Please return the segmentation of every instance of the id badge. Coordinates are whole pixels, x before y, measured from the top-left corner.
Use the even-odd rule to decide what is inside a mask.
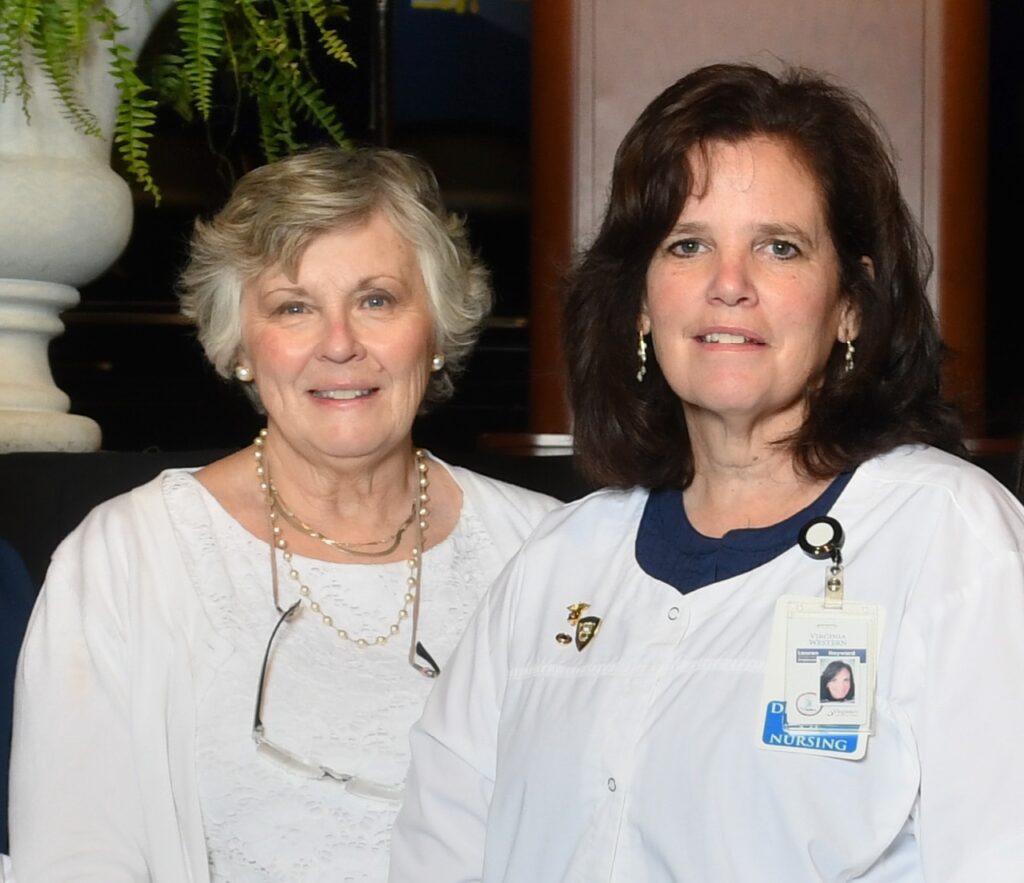
[[[880,606],[848,602],[840,609],[829,609],[818,599],[789,595],[781,597],[776,605],[762,700],[764,719],[760,740],[763,748],[859,760],[865,755],[871,724],[879,645],[884,616]]]
[[[870,723],[871,694],[875,671],[875,626],[876,614],[874,610],[854,612],[852,603],[839,610],[824,609],[819,605],[788,601],[785,605],[786,654],[785,671],[786,722],[790,727],[805,726],[848,725],[866,729]]]

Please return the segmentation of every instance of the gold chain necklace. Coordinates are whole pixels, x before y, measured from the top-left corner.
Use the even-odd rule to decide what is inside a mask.
[[[419,501],[414,499],[409,515],[393,535],[384,539],[357,543],[347,543],[327,537],[304,522],[288,507],[272,481],[267,481],[272,509],[283,515],[286,521],[309,537],[320,541],[329,547],[348,553],[365,557],[384,557],[393,553],[399,546],[406,530],[416,517]],[[388,544],[387,548],[377,551],[366,551],[360,547],[376,546]]]
[[[264,453],[265,440],[268,433],[264,427],[254,441],[256,468],[260,489],[267,502],[272,539],[270,545],[272,584],[275,607],[283,613],[279,599],[276,553],[279,549],[289,569],[289,577],[298,587],[300,599],[305,599],[312,611],[320,616],[322,623],[333,631],[340,640],[351,642],[360,648],[383,645],[400,632],[401,623],[408,618],[410,606],[419,601],[421,582],[424,535],[428,527],[428,468],[424,451],[420,449],[415,450],[418,478],[417,506],[416,510],[417,540],[408,560],[409,575],[406,580],[406,591],[395,621],[389,625],[387,632],[367,637],[352,637],[347,630],[336,625],[333,618],[322,610],[321,605],[313,598],[310,588],[302,580],[293,563],[293,553],[289,550],[280,525],[278,508],[273,495],[269,469]]]

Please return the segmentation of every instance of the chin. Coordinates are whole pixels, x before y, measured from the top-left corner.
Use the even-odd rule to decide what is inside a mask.
[[[393,451],[402,447],[408,440],[408,434],[403,437],[382,436],[378,435],[371,436],[355,435],[329,438],[324,441],[323,449],[332,456],[357,458],[373,455],[384,456]]]

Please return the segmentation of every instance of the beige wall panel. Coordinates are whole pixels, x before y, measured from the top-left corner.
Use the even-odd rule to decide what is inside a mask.
[[[664,87],[696,66],[717,61],[747,61],[776,70],[785,62],[826,70],[859,92],[879,115],[897,150],[902,184],[909,203],[928,229],[931,225],[924,201],[929,185],[923,170],[924,140],[930,121],[926,117],[926,8],[932,0],[719,0],[577,0],[578,81],[577,86],[576,239],[582,244],[592,235],[604,207],[615,148],[641,109]]]

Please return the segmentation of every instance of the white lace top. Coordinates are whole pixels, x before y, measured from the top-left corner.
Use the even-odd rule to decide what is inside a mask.
[[[190,474],[170,473],[164,489],[200,599],[215,629],[234,646],[234,653],[212,674],[213,658],[193,660],[197,683],[210,673],[211,688],[197,698],[195,764],[213,882],[256,883],[260,881],[383,881],[387,873],[389,834],[399,804],[354,796],[338,781],[305,779],[258,754],[250,734],[262,655],[278,616],[272,600],[268,547],[238,524]],[[433,682],[412,669],[408,660],[411,618],[386,645],[361,649],[341,639],[305,606],[280,629],[272,651],[262,715],[267,738],[294,754],[383,785],[401,785],[408,765],[408,729],[417,718]],[[442,669],[477,602],[501,566],[485,527],[466,503],[453,534],[424,555],[419,639]],[[404,562],[379,565],[338,565],[295,556],[292,563],[336,625],[357,636],[385,632],[401,607],[408,570]],[[277,556],[282,608],[298,598],[297,588]]]

